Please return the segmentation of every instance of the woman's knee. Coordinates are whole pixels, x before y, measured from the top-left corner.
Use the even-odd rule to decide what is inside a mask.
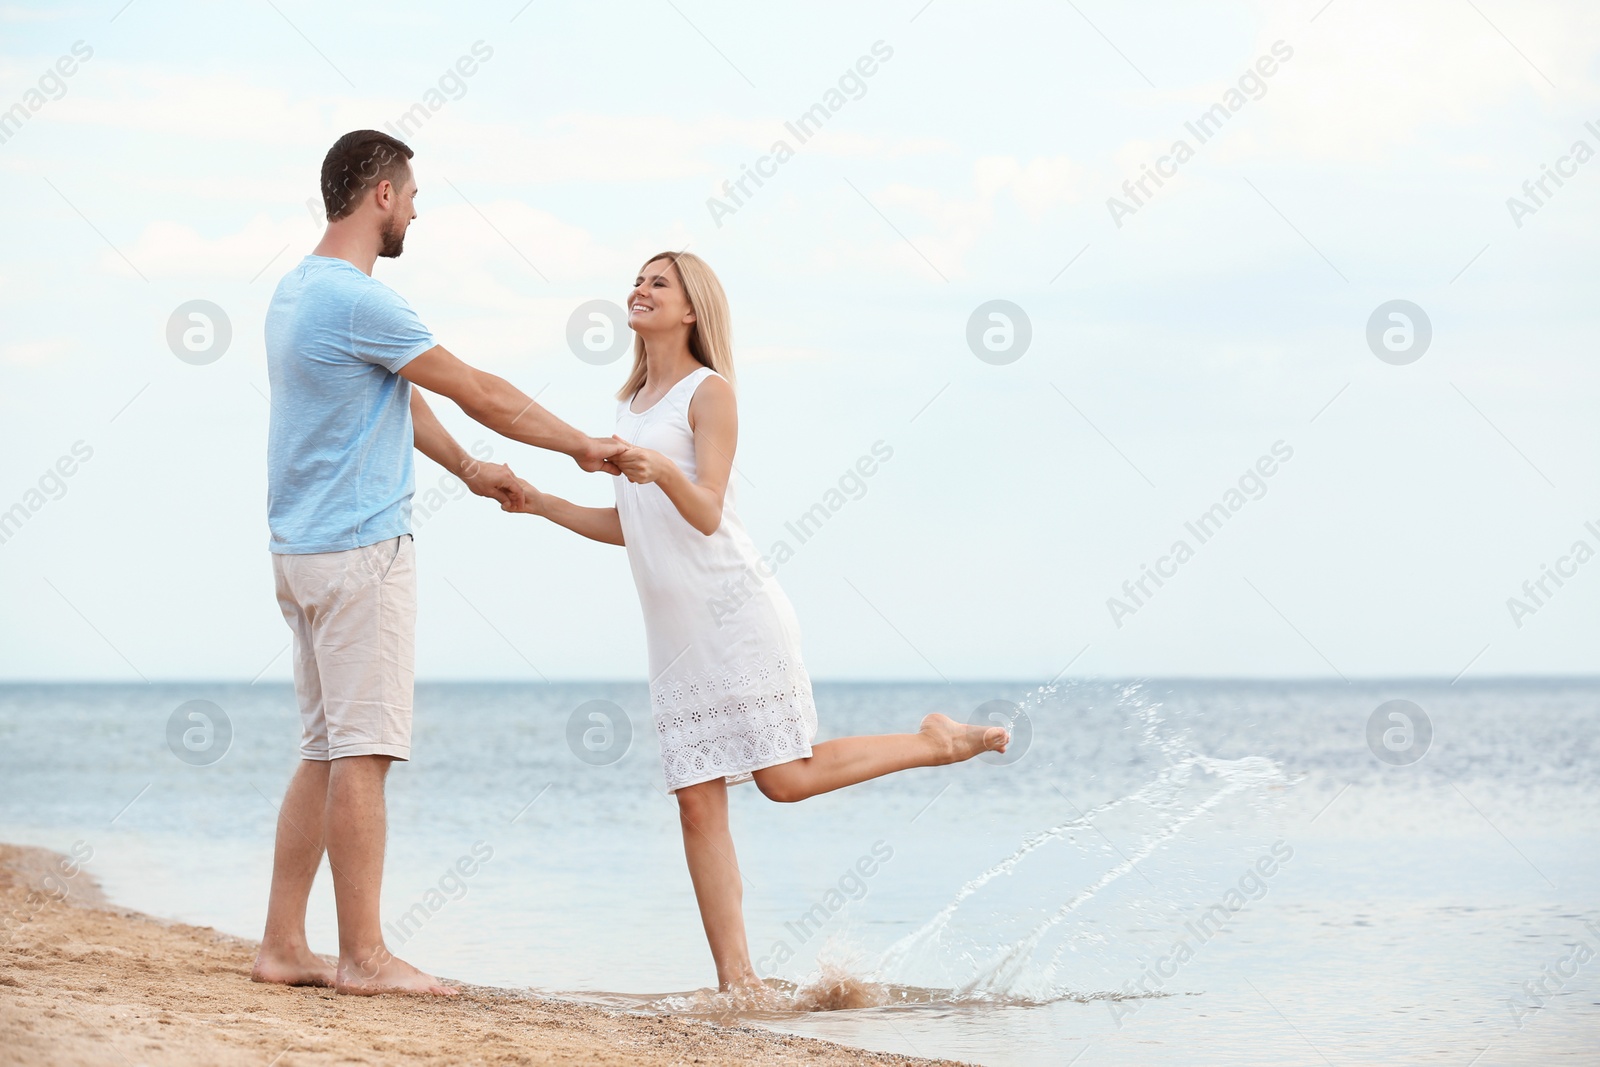
[[[807,795],[803,790],[799,781],[781,766],[758,771],[753,777],[760,791],[770,800],[781,803],[793,803],[805,799]]]
[[[704,824],[718,817],[721,812],[725,811],[725,795],[719,795],[715,787],[723,783],[704,783],[678,789],[675,794],[679,806],[680,816],[684,821],[695,824]]]

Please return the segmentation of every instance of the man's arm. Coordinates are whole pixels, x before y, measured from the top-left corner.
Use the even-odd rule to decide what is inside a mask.
[[[509,439],[569,455],[586,471],[619,472],[608,459],[624,446],[608,439],[589,437],[555,417],[506,380],[467,365],[442,346],[435,346],[409,362],[397,372],[415,385],[454,400],[470,418]]]
[[[419,390],[412,389],[410,405],[416,449],[448,471],[460,477],[474,494],[499,500],[503,508],[519,509],[525,505],[520,482],[508,466],[483,462],[470,455],[453,437],[438,420]]]

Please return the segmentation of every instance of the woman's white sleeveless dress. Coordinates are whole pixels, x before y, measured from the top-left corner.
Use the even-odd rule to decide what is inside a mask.
[[[750,780],[752,771],[810,756],[817,723],[810,682],[801,659],[799,625],[790,602],[766,571],[734,508],[734,484],[730,478],[719,528],[707,537],[687,523],[658,484],[635,484],[619,476],[613,479],[620,521],[644,616],[649,651],[650,693],[668,791],[724,777],[731,784]],[[683,378],[647,411],[633,413],[631,398],[619,403],[615,432],[626,441],[663,453],[693,479],[696,475],[694,441],[687,414],[695,391],[715,371],[702,367]]]

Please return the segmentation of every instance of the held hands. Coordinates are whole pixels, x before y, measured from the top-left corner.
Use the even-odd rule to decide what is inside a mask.
[[[544,514],[544,496],[533,484],[521,479],[517,479],[521,495],[521,503],[515,505],[507,501],[502,501],[502,510],[509,513],[524,513],[538,516]]]
[[[640,484],[655,483],[677,471],[676,464],[659,452],[635,446],[614,434],[612,438],[588,438],[578,452],[574,453],[574,459],[584,471],[626,476],[630,481]]]
[[[633,445],[619,437],[613,436],[612,440],[622,449],[611,457],[611,461],[628,480],[636,484],[656,483],[678,471],[676,464],[659,452]]]
[[[623,475],[636,484],[656,483],[680,471],[675,463],[657,451],[639,447],[615,436],[609,439],[589,438],[586,446],[573,457],[585,471]],[[519,477],[506,465],[472,461],[463,465],[462,476],[472,493],[497,500],[504,512],[541,516],[545,514],[545,495],[533,485]]]
[[[526,502],[523,487],[528,484],[521,481],[507,465],[486,463],[471,460],[463,463],[461,476],[470,491],[477,495],[495,499],[501,503],[503,510],[514,511],[523,510]]]
[[[620,474],[620,469],[613,463],[613,458],[626,447],[626,443],[619,443],[619,439],[587,438],[585,443],[573,457],[583,471],[590,472],[603,472],[614,475]]]

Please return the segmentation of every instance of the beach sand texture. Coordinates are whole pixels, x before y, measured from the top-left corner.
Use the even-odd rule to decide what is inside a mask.
[[[285,1067],[343,1064],[705,1064],[901,1065],[951,1063],[869,1052],[750,1027],[726,1027],[678,1017],[629,1015],[504,989],[468,986],[457,999],[341,997],[329,990],[261,985],[248,980],[256,943],[202,927],[165,922],[107,904],[87,872],[73,869],[67,858],[44,849],[0,846],[0,1065],[243,1065]]]

